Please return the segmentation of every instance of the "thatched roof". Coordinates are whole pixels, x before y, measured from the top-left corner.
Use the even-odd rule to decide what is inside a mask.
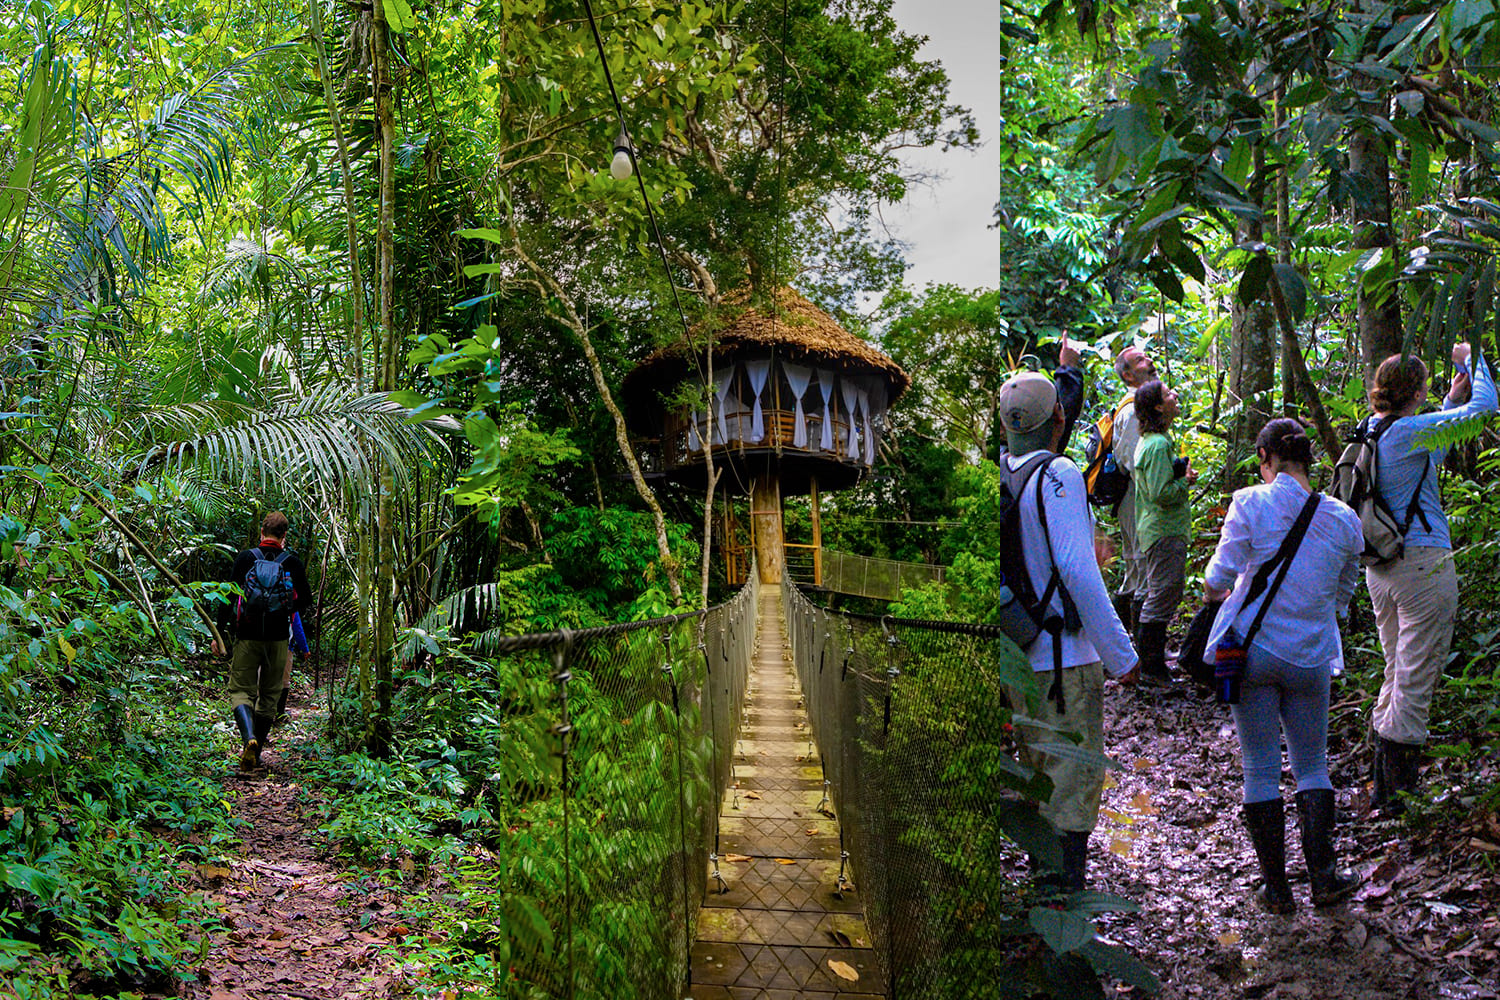
[[[693,340],[704,343],[712,341],[715,365],[742,356],[762,356],[770,350],[783,359],[810,366],[831,367],[845,374],[883,376],[887,382],[888,402],[894,402],[910,386],[910,378],[897,364],[877,348],[844,330],[835,320],[790,287],[783,286],[775,292],[775,301],[751,305],[748,286],[727,294],[717,313],[693,329]],[[694,366],[692,354],[687,344],[678,343],[654,352],[626,376],[624,390],[630,405],[645,403],[650,396],[682,380]]]

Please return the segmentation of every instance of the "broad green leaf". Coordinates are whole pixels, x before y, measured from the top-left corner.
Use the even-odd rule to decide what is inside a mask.
[[[1409,184],[1413,201],[1420,204],[1427,201],[1430,177],[1430,151],[1424,143],[1412,142],[1409,146]]]
[[[995,817],[1005,835],[1025,851],[1043,867],[1054,870],[1060,869],[1063,860],[1056,830],[1046,819],[1041,816],[1033,804],[1011,800],[998,802],[995,808]]]
[[[1237,289],[1237,298],[1243,304],[1248,305],[1259,299],[1264,292],[1272,273],[1271,261],[1265,253],[1257,253],[1248,262],[1243,273]]]
[[[1137,959],[1117,946],[1091,939],[1079,951],[1100,974],[1118,979],[1147,993],[1160,993],[1161,983],[1153,973]]]
[[[407,0],[380,0],[387,23],[392,30],[399,34],[405,34],[415,27],[416,23],[412,8]]]
[[[1247,137],[1241,135],[1235,141],[1225,162],[1223,169],[1224,174],[1242,189],[1248,180],[1250,170],[1253,160],[1251,145]]]
[[[467,238],[475,238],[502,245],[509,245],[510,241],[509,235],[501,230],[490,228],[471,228],[457,230],[456,235]]]
[[[1061,954],[1075,951],[1094,939],[1096,931],[1092,922],[1068,911],[1038,905],[1030,910],[1028,921],[1054,952]]]

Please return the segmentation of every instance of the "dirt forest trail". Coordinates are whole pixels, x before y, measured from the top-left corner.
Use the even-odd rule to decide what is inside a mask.
[[[1366,813],[1368,753],[1363,747],[1330,742],[1330,772],[1339,797],[1338,846],[1342,863],[1367,879],[1351,903],[1322,910],[1311,908],[1294,810],[1288,807],[1287,858],[1299,912],[1287,917],[1266,914],[1251,899],[1259,871],[1242,823],[1239,749],[1228,709],[1189,693],[1113,688],[1106,698],[1106,751],[1122,766],[1108,777],[1099,827],[1092,841],[1091,887],[1139,902],[1141,913],[1105,919],[1101,931],[1145,961],[1162,978],[1162,1000],[1345,997],[1360,1000],[1483,1000],[1500,997],[1500,878],[1481,834],[1460,824],[1419,831],[1372,821]],[[1445,777],[1429,769],[1427,780],[1434,788],[1446,787]],[[1283,774],[1283,795],[1291,803],[1291,777]]]
[[[222,926],[209,931],[210,948],[194,982],[185,982],[177,996],[198,1000],[350,1000],[396,996],[400,972],[384,949],[407,930],[391,918],[402,891],[352,873],[318,855],[312,834],[315,821],[306,816],[292,747],[306,728],[322,722],[313,711],[292,705],[292,722],[277,729],[262,757],[264,768],[250,773],[236,772],[234,760],[227,763],[224,800],[243,822],[241,847],[222,865],[201,865],[196,870],[197,887],[213,901]]]

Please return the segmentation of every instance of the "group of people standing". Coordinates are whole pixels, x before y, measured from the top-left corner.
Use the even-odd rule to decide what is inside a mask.
[[[1314,490],[1312,443],[1297,420],[1269,420],[1255,441],[1260,483],[1234,492],[1204,578],[1204,601],[1217,605],[1204,656],[1212,664],[1220,647],[1239,651],[1238,700],[1231,706],[1242,752],[1244,820],[1261,869],[1260,903],[1274,913],[1292,913],[1296,905],[1286,874],[1281,738],[1285,734],[1313,905],[1324,906],[1347,900],[1361,882],[1338,868],[1334,842],[1334,791],[1328,772],[1327,741],[1331,681],[1344,667],[1339,625],[1357,588],[1365,542],[1360,518],[1348,505]],[[1082,733],[1084,746],[1102,751],[1102,682],[1105,671],[1126,684],[1172,684],[1166,632],[1182,601],[1192,523],[1190,489],[1198,476],[1171,433],[1180,402],[1144,352],[1131,346],[1117,356],[1114,368],[1128,390],[1113,416],[1114,459],[1131,480],[1119,508],[1121,584],[1108,593],[1081,471],[1063,456],[1045,464],[1034,478],[1038,501],[1018,504],[1023,549],[1033,583],[1045,582],[1054,569],[1076,609],[1077,630],[1062,634],[1060,658],[1044,633],[1026,651],[1035,671],[1059,669],[1065,699],[1044,699],[1036,727],[1020,726],[1023,749],[1052,780],[1055,790],[1040,810],[1061,834],[1064,888],[1083,888],[1089,835],[1096,822],[1103,782],[1103,768],[1024,750],[1054,727]],[[1368,394],[1373,413],[1362,430],[1376,437],[1377,490],[1406,530],[1402,557],[1364,570],[1386,665],[1373,715],[1372,807],[1389,817],[1404,809],[1404,793],[1415,792],[1432,699],[1448,655],[1457,603],[1457,579],[1436,474],[1446,452],[1425,437],[1438,425],[1497,410],[1493,373],[1462,343],[1453,349],[1456,376],[1440,410],[1422,414],[1430,383],[1426,365],[1414,356],[1393,355],[1378,366]],[[998,397],[1010,468],[1017,469],[1039,450],[1061,453],[1076,415],[1076,353],[1064,352],[1064,371],[1055,384],[1036,372],[1009,379]]]

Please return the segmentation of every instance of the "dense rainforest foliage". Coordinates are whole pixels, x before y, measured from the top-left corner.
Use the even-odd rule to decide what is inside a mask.
[[[792,285],[907,369],[914,387],[889,417],[875,477],[823,500],[825,544],[848,552],[956,566],[949,590],[912,596],[908,613],[984,620],[988,529],[976,512],[995,444],[998,386],[1030,354],[1050,368],[1064,332],[1085,348],[1091,413],[1118,395],[1108,359],[1131,342],[1147,346],[1189,411],[1184,445],[1200,469],[1194,566],[1208,557],[1228,490],[1246,482],[1254,433],[1273,413],[1303,417],[1328,453],[1362,413],[1371,366],[1393,351],[1418,352],[1443,379],[1453,342],[1500,354],[1495,258],[1500,249],[1500,10],[1493,1],[1310,4],[1027,0],[1001,5],[999,122],[975,121],[884,0],[597,4],[532,0],[251,8],[207,0],[131,4],[28,0],[0,19],[0,306],[6,315],[0,381],[0,996],[114,995],[167,989],[201,958],[212,902],[182,891],[182,871],[223,859],[242,833],[222,787],[231,745],[213,615],[229,565],[269,510],[285,510],[317,596],[308,616],[321,727],[302,758],[328,854],[388,880],[443,868],[458,888],[413,908],[456,927],[471,896],[524,882],[527,891],[422,955],[444,983],[489,983],[497,996],[546,996],[502,985],[508,954],[547,948],[553,932],[528,899],[562,891],[545,859],[554,781],[543,677],[493,653],[501,636],[698,610],[729,597],[708,522],[733,497],[670,488],[643,468],[616,397],[625,372],[656,347],[682,341],[731,291]],[[1453,449],[1443,483],[1463,585],[1461,623],[1435,715],[1439,752],[1480,765],[1500,739],[1496,438],[1481,423],[1444,431]],[[902,247],[879,215],[920,181],[900,157],[906,147],[977,148],[999,172],[994,287],[905,286]],[[1475,766],[1472,789],[1414,814],[1417,824],[1500,805],[1493,769]],[[1365,604],[1347,637],[1354,683],[1377,689],[1380,657]],[[630,914],[598,932],[596,957],[629,953]],[[634,170],[622,179],[608,169],[621,132]]]

